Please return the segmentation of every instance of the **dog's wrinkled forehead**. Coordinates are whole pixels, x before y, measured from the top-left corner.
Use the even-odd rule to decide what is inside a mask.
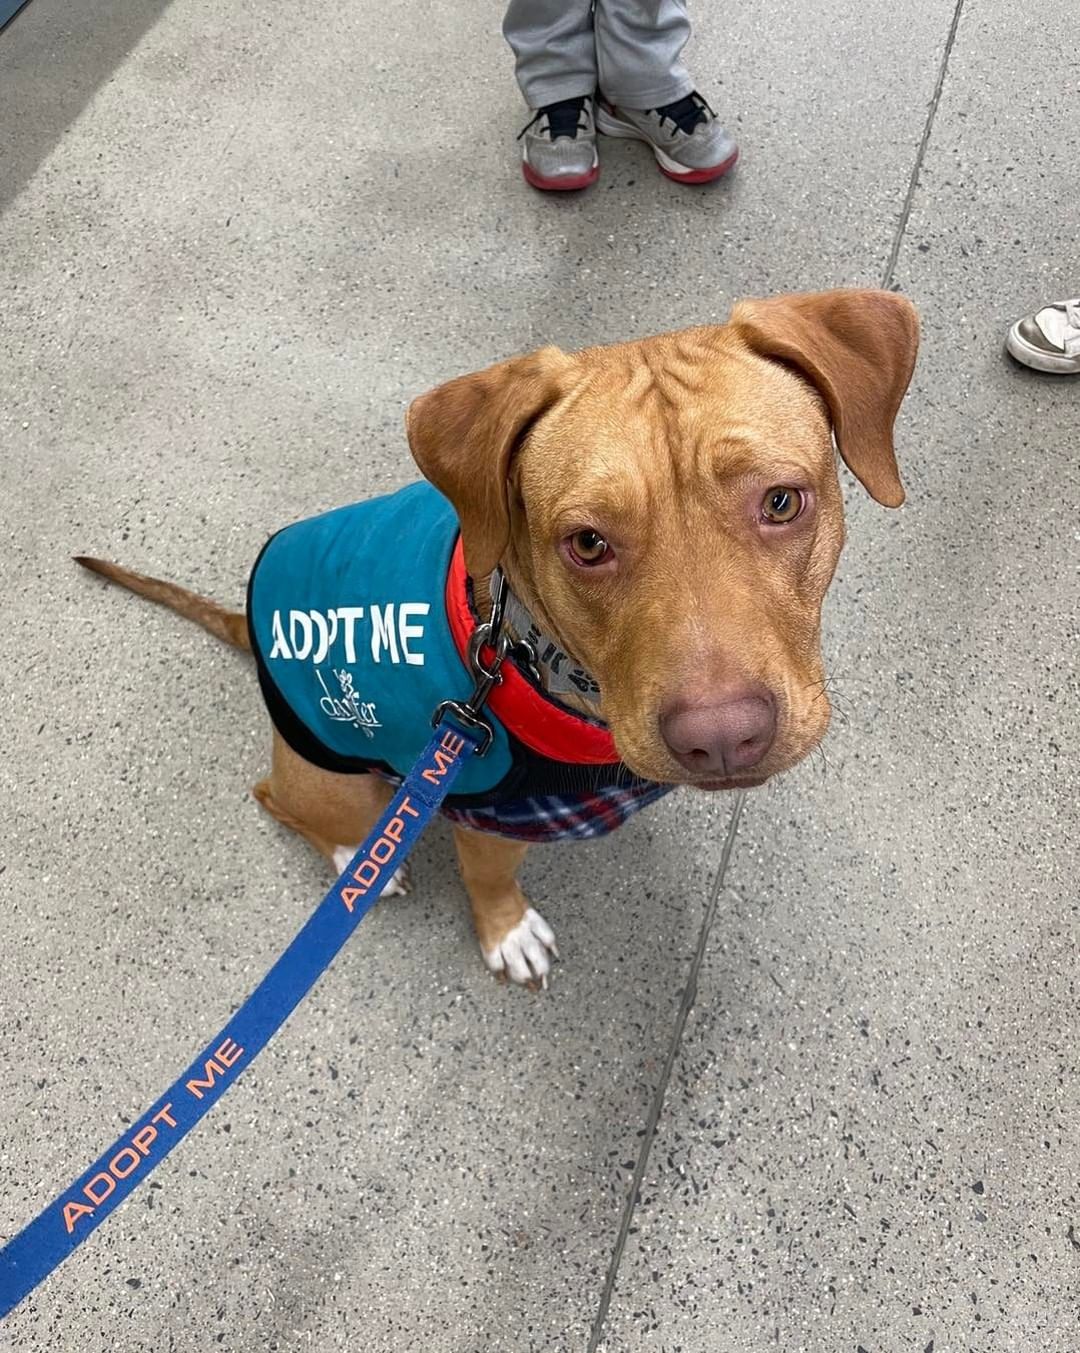
[[[581,465],[583,449],[602,470],[606,458],[632,458],[655,469],[657,447],[669,443],[689,448],[670,460],[672,474],[692,465],[699,472],[720,431],[733,449],[751,429],[768,443],[804,420],[789,401],[821,401],[826,408],[841,456],[872,497],[886,506],[899,506],[904,496],[893,451],[892,426],[912,372],[917,346],[917,319],[909,302],[889,292],[842,290],[737,303],[727,324],[569,355],[550,346],[450,382],[413,401],[407,419],[410,446],[421,471],[450,498],[460,516],[467,567],[474,576],[491,573],[509,539],[508,485],[517,453],[559,428],[562,433],[549,473],[557,480]]]
[[[726,330],[696,330],[575,354],[571,388],[536,421],[521,449],[516,472],[525,493],[548,501],[583,499],[622,510],[658,503],[658,497],[694,492],[726,477],[801,469],[811,476],[832,466],[829,416],[819,393],[798,373],[747,350]],[[564,473],[550,473],[556,463]]]

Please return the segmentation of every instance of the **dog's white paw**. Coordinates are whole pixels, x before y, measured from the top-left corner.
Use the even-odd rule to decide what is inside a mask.
[[[492,973],[508,975],[511,980],[521,984],[538,983],[546,989],[552,958],[558,958],[553,931],[541,915],[530,907],[520,922],[506,934],[498,945],[482,950],[485,962]]]
[[[403,896],[411,892],[411,882],[408,861],[396,869],[380,893],[381,897]],[[358,850],[358,846],[336,846],[333,852],[333,864],[339,875],[343,873]]]

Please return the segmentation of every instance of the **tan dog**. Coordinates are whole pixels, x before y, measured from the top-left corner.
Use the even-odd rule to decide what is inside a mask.
[[[415,400],[406,417],[410,447],[423,474],[451,501],[460,521],[465,560],[481,616],[489,604],[488,583],[498,564],[527,612],[599,683],[600,710],[626,768],[644,779],[711,790],[757,785],[805,757],[821,740],[830,719],[819,642],[821,605],[841,551],[845,531],[832,437],[848,467],[878,503],[895,508],[904,500],[892,445],[893,424],[917,355],[917,320],[911,303],[890,292],[847,290],[738,303],[729,322],[570,355],[550,347],[450,382]],[[481,948],[491,968],[527,983],[545,979],[554,945],[550,928],[530,907],[516,879],[525,844],[456,827],[455,842]],[[333,773],[309,763],[275,731],[271,774],[253,791],[263,806],[341,868],[389,800],[391,789],[376,776]],[[248,647],[245,619],[176,587],[94,560],[84,565],[182,613],[236,646]]]

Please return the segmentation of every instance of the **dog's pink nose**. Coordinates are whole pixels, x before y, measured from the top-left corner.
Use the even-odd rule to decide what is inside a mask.
[[[776,730],[775,704],[764,688],[742,688],[724,700],[706,704],[671,703],[661,714],[660,721],[662,735],[670,750],[682,766],[697,774],[715,773],[726,776],[750,769],[762,760],[772,745]]]

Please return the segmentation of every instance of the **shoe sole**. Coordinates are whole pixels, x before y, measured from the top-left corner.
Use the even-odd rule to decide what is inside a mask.
[[[1025,366],[1044,372],[1056,374],[1080,374],[1080,357],[1058,356],[1035,347],[1027,342],[1014,327],[1009,330],[1006,342],[1006,349],[1013,358]]]
[[[600,173],[599,160],[597,156],[591,169],[582,174],[551,177],[541,176],[523,157],[522,164],[522,173],[527,183],[534,188],[546,192],[577,191],[590,186],[597,181]]]
[[[598,107],[595,114],[595,123],[598,130],[609,137],[641,141],[652,149],[660,171],[671,180],[688,185],[701,184],[713,181],[729,173],[735,166],[739,158],[738,147],[727,159],[715,166],[689,170],[681,166],[663,151],[646,135],[633,125],[614,118],[602,108]]]

